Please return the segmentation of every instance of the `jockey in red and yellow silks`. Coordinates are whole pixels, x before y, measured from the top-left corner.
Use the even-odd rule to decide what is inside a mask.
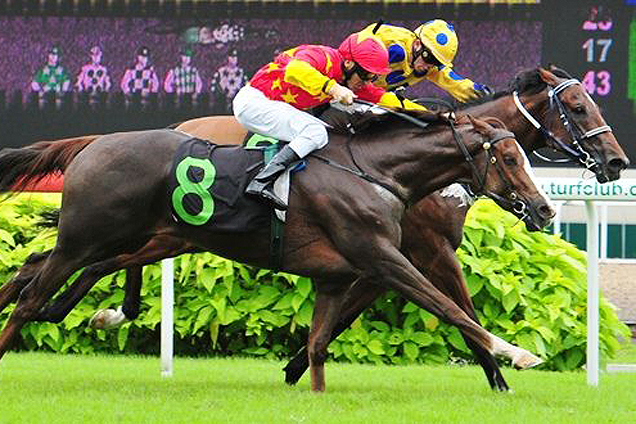
[[[290,164],[307,155],[314,150],[324,147],[329,141],[324,122],[303,111],[331,101],[338,101],[350,105],[356,97],[368,101],[387,104],[398,101],[396,96],[373,84],[380,76],[389,73],[388,52],[381,41],[369,32],[350,35],[337,50],[326,46],[302,45],[282,53],[272,62],[261,68],[246,86],[241,89],[233,101],[233,110],[238,121],[249,130],[284,141],[289,141],[258,174],[247,187],[246,193],[262,196],[279,209],[286,209],[286,204],[273,193],[273,182]]]
[[[376,84],[389,90],[404,86],[412,86],[423,80],[428,80],[447,92],[460,102],[465,102],[484,94],[488,93],[488,88],[456,73],[452,68],[452,63],[458,48],[458,40],[452,24],[438,19],[420,25],[415,31],[392,25],[382,24],[376,29],[377,24],[368,25],[362,32],[371,32],[382,40],[389,53],[389,60],[391,72],[379,80]]]

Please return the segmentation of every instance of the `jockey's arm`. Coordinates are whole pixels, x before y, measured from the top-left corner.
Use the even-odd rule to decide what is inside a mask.
[[[409,110],[427,110],[427,108],[412,101],[407,99],[400,100],[400,99],[395,93],[391,92],[385,92],[380,99],[378,103],[379,105],[384,106],[395,108],[403,108]]]
[[[112,84],[111,81],[110,76],[107,74],[106,73],[105,78],[104,90],[108,92],[110,89]]]
[[[202,92],[203,88],[203,82],[198,71],[196,71],[195,76],[195,92],[196,94],[200,94]]]
[[[76,83],[75,85],[77,89],[79,92],[84,91],[84,87],[83,83],[85,74],[85,70],[86,69],[82,68],[76,79]]]
[[[120,87],[124,94],[130,94],[130,89],[129,82],[131,81],[132,77],[132,72],[134,72],[130,69],[127,69],[120,83]]]
[[[336,82],[335,80],[331,79],[306,61],[298,59],[293,59],[286,65],[284,77],[285,82],[298,86],[313,95],[318,95],[322,93],[328,93],[331,88]]]
[[[367,84],[360,90],[355,93],[360,99],[372,102],[382,106],[393,108],[403,108],[409,110],[428,110],[425,107],[407,99],[403,99],[403,103],[395,93],[386,91],[382,88],[371,84]]]
[[[466,102],[476,98],[483,94],[484,86],[475,83],[471,80],[456,73],[452,68],[445,67],[440,70],[435,68],[429,71],[426,78],[451,95],[460,102]]]

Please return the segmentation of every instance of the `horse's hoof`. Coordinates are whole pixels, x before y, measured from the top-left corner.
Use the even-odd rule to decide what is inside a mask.
[[[125,315],[119,310],[107,309],[103,309],[96,312],[89,322],[89,327],[95,329],[100,329],[104,330],[112,328],[117,327],[125,320]]]
[[[541,358],[529,353],[527,353],[524,355],[516,358],[513,362],[515,369],[520,370],[524,370],[532,368],[544,362]]]
[[[303,373],[299,373],[294,370],[290,369],[284,368],[285,376],[285,382],[286,384],[291,386],[296,385]]]
[[[97,311],[90,320],[89,323],[89,327],[93,329],[105,329],[105,316],[107,309],[102,309],[98,311]]]

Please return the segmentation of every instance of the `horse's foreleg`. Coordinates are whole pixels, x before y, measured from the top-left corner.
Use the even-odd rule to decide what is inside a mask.
[[[333,341],[354,322],[357,317],[381,295],[386,292],[385,288],[372,284],[368,281],[364,280],[359,280],[347,291],[338,320],[331,334],[329,341]],[[306,345],[292,358],[284,368],[286,384],[295,385],[309,366],[309,362]]]
[[[450,245],[449,241],[436,232],[430,231],[425,238],[438,248],[431,260],[426,261],[424,266],[432,283],[455,302],[473,321],[480,324],[462,272],[461,266],[455,252],[454,246]],[[489,333],[493,343],[494,353],[511,359],[516,369],[526,369],[540,364],[542,360],[528,351],[512,345],[494,335]],[[482,350],[472,342],[469,338],[462,334],[467,344],[482,367],[493,389],[504,391],[509,389],[504,380],[498,365],[492,359],[492,355]],[[421,269],[422,257],[412,257],[412,261],[417,268]]]
[[[35,276],[41,268],[45,259],[49,256],[50,251],[40,253],[36,253],[29,256],[23,266],[19,269],[14,277],[7,283],[0,288],[0,313],[7,306],[17,300],[21,291]]]
[[[444,239],[435,244],[440,247],[438,252],[433,256],[433,260],[427,262],[428,275],[432,283],[457,304],[475,323],[479,324],[472,300],[465,284],[461,268],[454,250]],[[466,335],[462,332],[463,337],[467,345],[484,371],[492,390],[508,391],[509,388],[493,355],[475,343]],[[422,258],[413,258],[414,263],[421,263]]]
[[[370,273],[369,277],[375,277],[374,281],[384,284],[389,288],[396,290],[409,300],[434,314],[442,320],[458,327],[464,335],[491,356],[494,350],[493,341],[488,332],[474,321],[450,299],[445,295],[417,270],[413,264],[396,248],[385,242],[383,246],[379,245],[375,246],[375,257],[366,259],[366,272]]]
[[[315,281],[316,285],[316,298],[312,323],[307,348],[311,377],[311,383],[312,391],[317,392],[323,392],[325,388],[324,363],[327,356],[327,349],[332,331],[339,315],[340,309],[347,289],[350,285],[350,278],[346,281],[336,281],[332,280],[326,281],[319,280]]]

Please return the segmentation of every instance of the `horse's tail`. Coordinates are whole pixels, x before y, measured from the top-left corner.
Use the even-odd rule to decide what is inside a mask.
[[[100,136],[96,135],[91,135],[51,141],[43,141],[21,148],[7,148],[0,150],[0,193],[11,191],[24,191],[29,184],[36,183],[51,173],[63,173],[78,153]]]

